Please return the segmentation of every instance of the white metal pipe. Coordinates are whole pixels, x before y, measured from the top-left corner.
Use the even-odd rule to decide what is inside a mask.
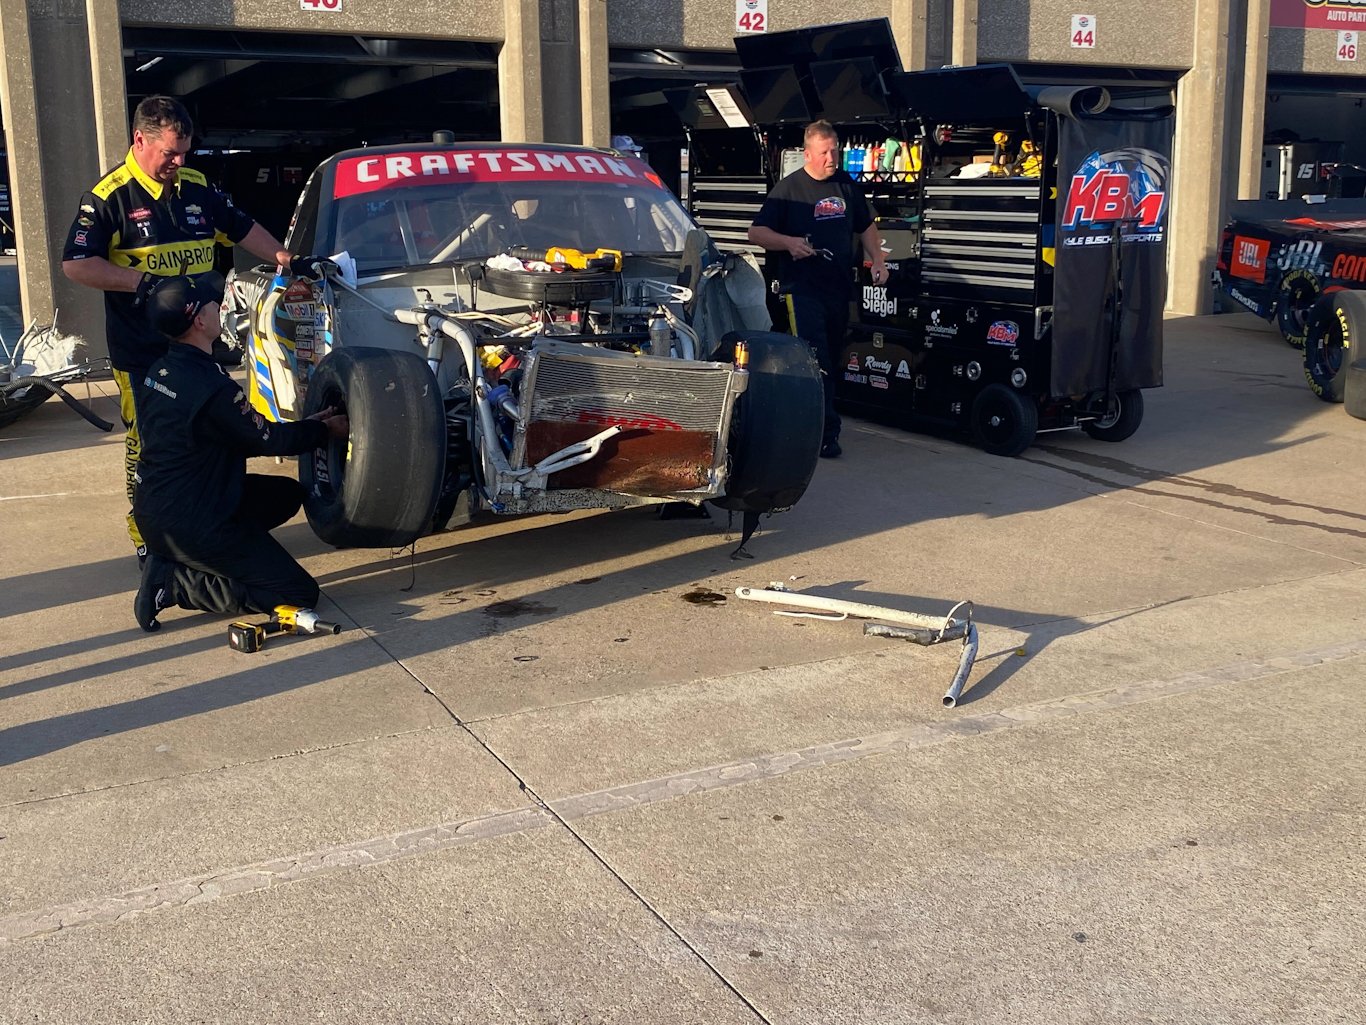
[[[873,605],[796,592],[741,587],[736,589],[735,594],[742,599],[843,614],[857,618],[874,619],[937,630],[949,625],[952,621],[943,616],[936,617]]]

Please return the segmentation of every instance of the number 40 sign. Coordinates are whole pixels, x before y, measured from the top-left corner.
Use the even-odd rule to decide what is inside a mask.
[[[736,16],[735,29],[737,33],[763,33],[768,31],[767,12],[767,0],[736,0]]]
[[[1094,15],[1074,14],[1071,19],[1070,45],[1075,48],[1094,48],[1096,44],[1096,19]]]

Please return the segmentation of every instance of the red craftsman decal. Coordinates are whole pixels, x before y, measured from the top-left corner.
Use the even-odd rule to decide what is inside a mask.
[[[474,150],[403,152],[348,157],[337,162],[334,180],[334,198],[404,187],[443,183],[538,181],[600,181],[649,184],[663,188],[661,180],[643,161],[597,153],[507,148],[483,148]]]

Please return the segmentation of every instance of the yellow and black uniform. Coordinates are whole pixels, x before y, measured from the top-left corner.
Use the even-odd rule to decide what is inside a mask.
[[[114,265],[160,276],[204,273],[213,270],[216,244],[229,245],[243,240],[254,225],[253,219],[238,209],[197,170],[180,168],[174,181],[164,184],[148,176],[137,164],[130,150],[123,164],[110,171],[83,197],[65,243],[64,262],[100,257]],[[140,447],[134,396],[151,364],[167,353],[168,339],[150,326],[142,310],[136,308],[134,292],[105,292],[107,345],[120,392],[121,416],[127,430],[125,445],[126,486],[131,506]],[[141,551],[142,541],[130,512],[128,519],[129,535]]]

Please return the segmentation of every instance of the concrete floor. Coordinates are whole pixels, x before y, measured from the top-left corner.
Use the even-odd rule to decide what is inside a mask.
[[[1356,1023],[1366,1018],[1363,827],[1366,823],[1366,426],[1308,392],[1295,353],[1262,323],[1242,315],[1169,321],[1165,388],[1148,393],[1144,427],[1120,446],[1054,433],[1014,461],[953,442],[852,419],[842,460],[823,463],[801,504],[764,524],[751,562],[732,562],[725,519],[660,521],[649,511],[528,518],[422,540],[414,553],[326,550],[299,519],[278,534],[318,578],[341,636],[277,638],[255,657],[229,651],[222,619],[172,610],[158,635],[141,634],[130,616],[137,569],[122,529],[121,445],[53,401],[0,434],[0,525],[7,540],[0,596],[0,1017],[5,1022],[739,1022]],[[959,708],[941,707],[958,651],[863,637],[859,623],[780,618],[756,603],[691,604],[685,594],[769,583],[928,613],[974,601],[982,652]],[[116,420],[109,385],[90,390],[97,412]]]

